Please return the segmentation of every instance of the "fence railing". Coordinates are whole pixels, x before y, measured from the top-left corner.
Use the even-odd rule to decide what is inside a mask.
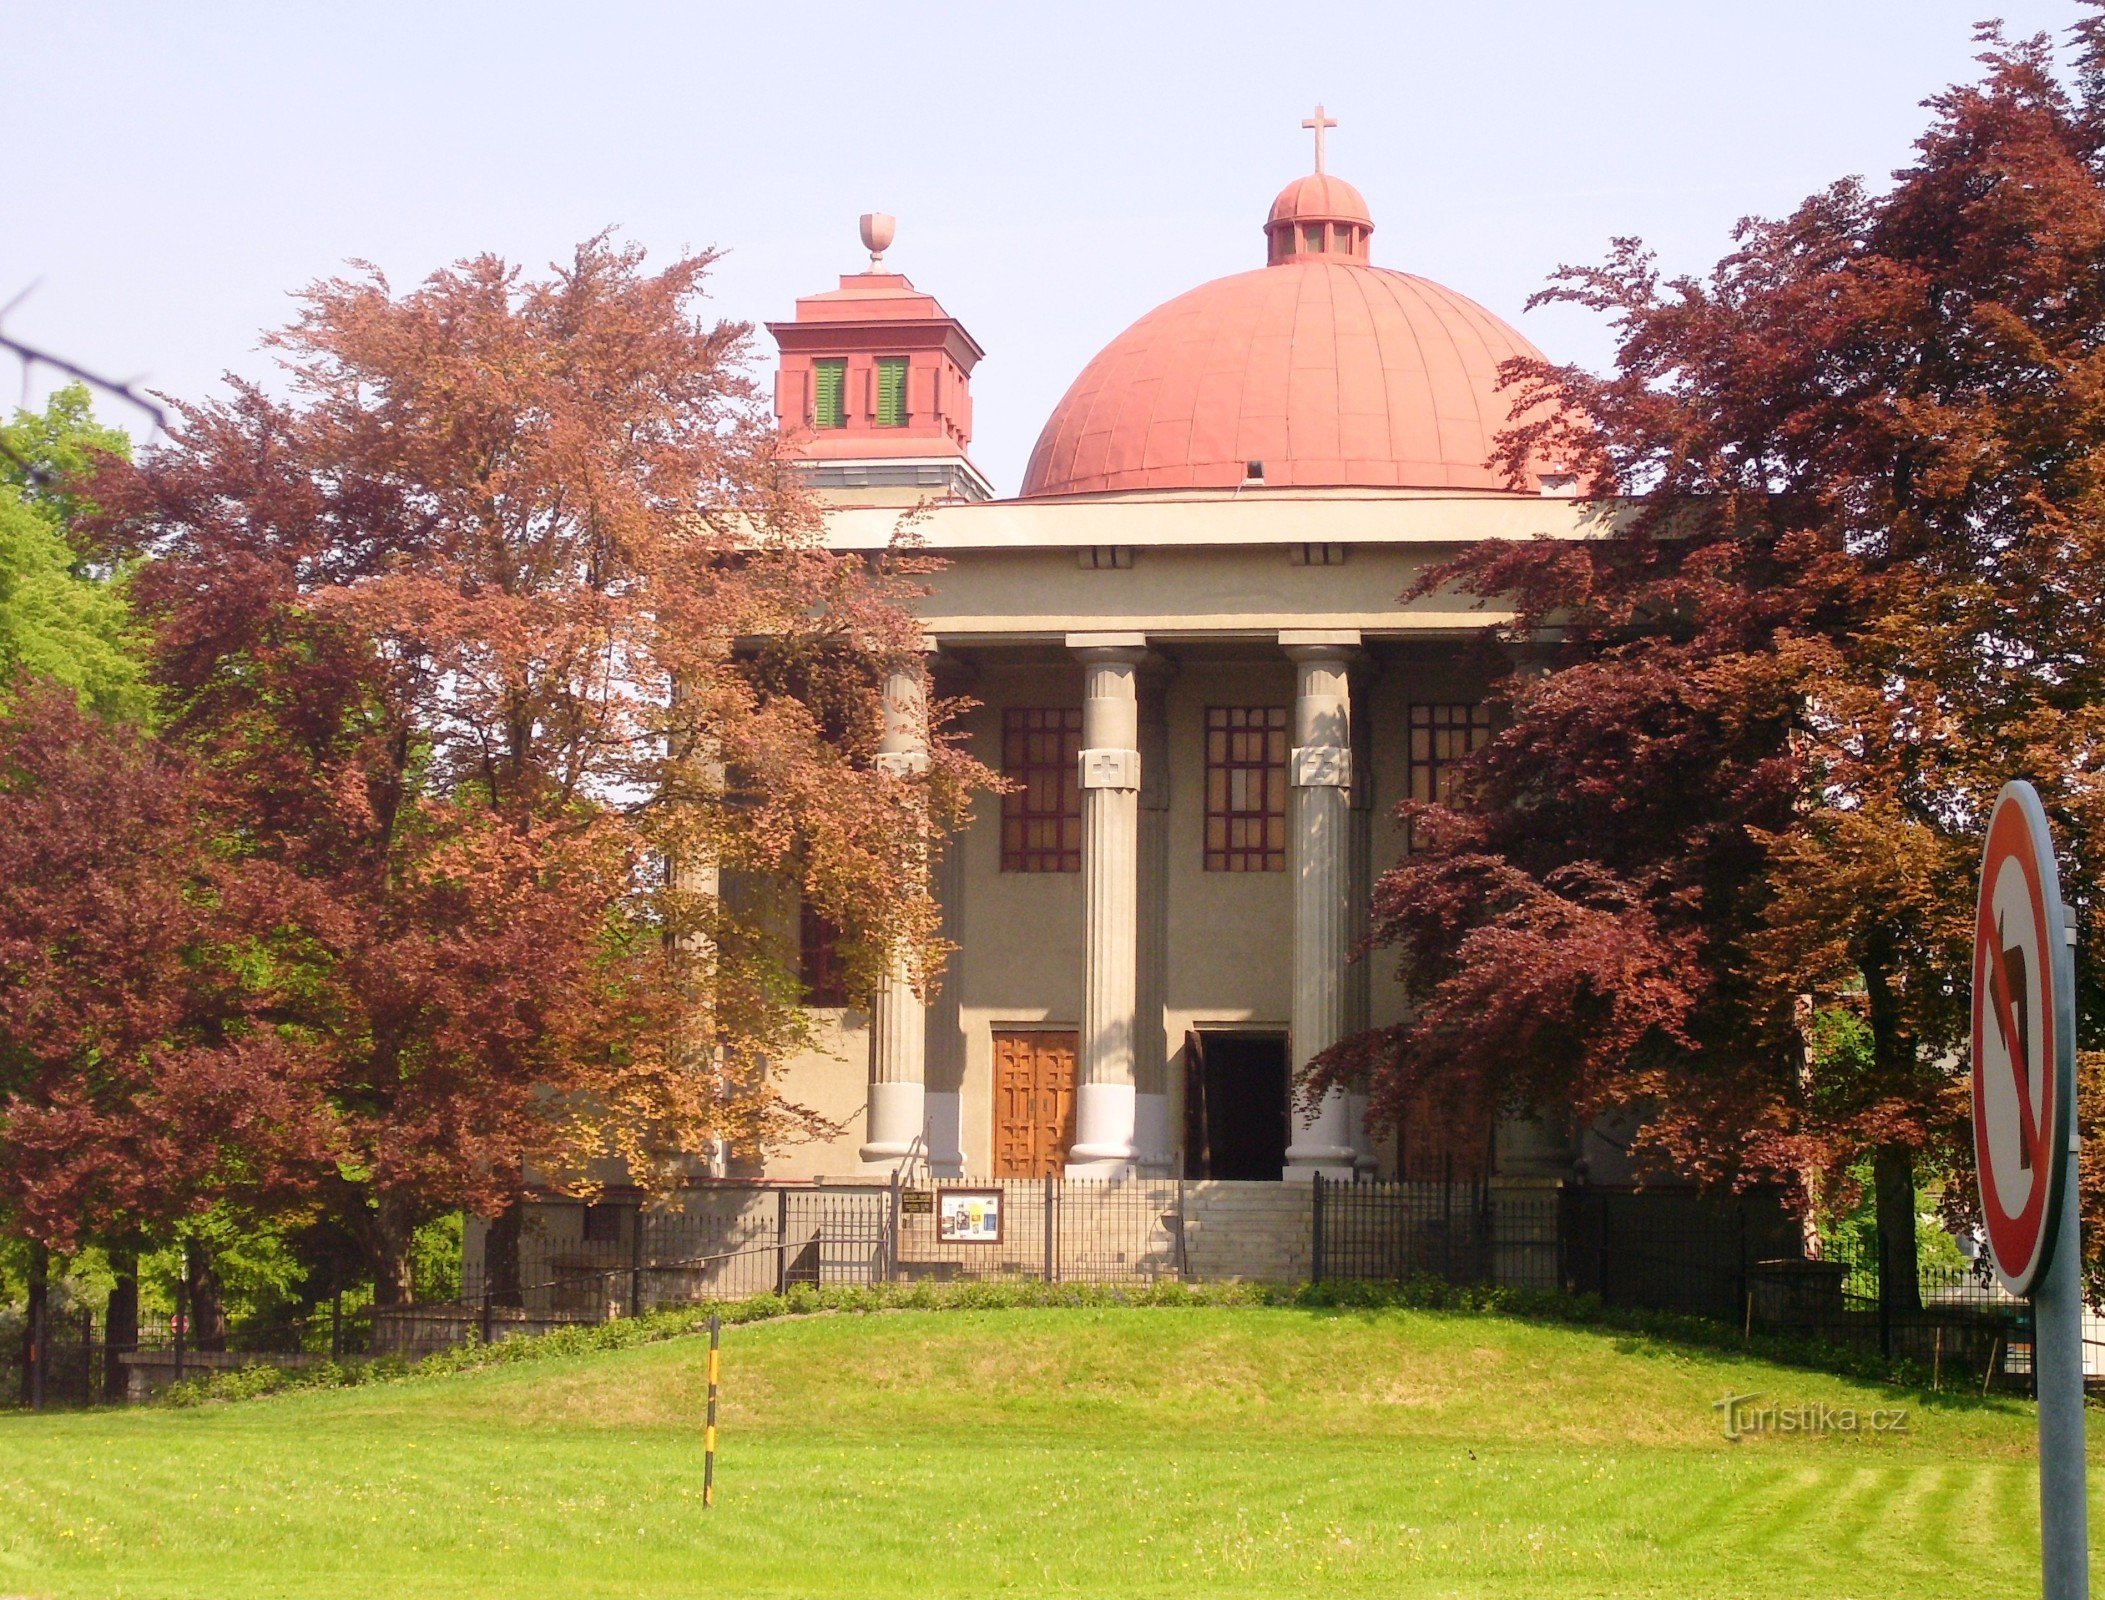
[[[462,1303],[490,1307],[496,1321],[590,1322],[673,1304],[736,1298],[795,1286],[916,1280],[1032,1278],[1048,1281],[1133,1282],[1184,1275],[1187,1185],[1173,1181],[1095,1182],[1014,1179],[919,1185],[714,1185],[688,1192],[673,1206],[621,1206],[594,1239],[597,1207],[542,1205],[520,1232],[515,1260],[466,1262]],[[967,1201],[981,1210],[970,1227],[957,1225],[953,1210]]]
[[[261,1363],[296,1365],[334,1359],[358,1359],[373,1353],[371,1306],[325,1302],[308,1315],[232,1324],[210,1331],[186,1326],[181,1313],[142,1316],[136,1329],[112,1336],[107,1317],[84,1305],[49,1308],[38,1325],[23,1316],[0,1315],[0,1404],[75,1406],[123,1402],[200,1374]]]
[[[1881,1294],[1887,1275],[1874,1250],[1833,1247],[1808,1260],[1799,1226],[1773,1195],[1709,1197],[1688,1190],[1579,1187],[1552,1183],[1071,1181],[1052,1179],[867,1183],[701,1183],[661,1203],[629,1198],[593,1205],[551,1196],[529,1203],[507,1235],[471,1222],[459,1300],[334,1314],[327,1303],[291,1323],[233,1330],[224,1350],[200,1350],[160,1328],[113,1359],[90,1321],[55,1315],[43,1341],[42,1393],[47,1403],[90,1403],[153,1390],[177,1379],[258,1359],[289,1365],[347,1355],[418,1356],[447,1348],[809,1285],[1016,1279],[1103,1284],[1219,1279],[1395,1282],[1418,1278],[1595,1296],[1609,1305],[1671,1312],[1913,1358],[1956,1380],[2028,1387],[2031,1337],[2024,1307],[1978,1273],[1920,1270],[1906,1293]],[[8,1361],[26,1341],[0,1340],[0,1381],[27,1400],[35,1374]],[[2105,1324],[2091,1318],[2086,1363],[2105,1375]]]

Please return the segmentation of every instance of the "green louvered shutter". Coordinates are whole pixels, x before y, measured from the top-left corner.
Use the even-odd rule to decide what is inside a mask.
[[[839,428],[845,426],[845,395],[846,361],[842,359],[814,361],[814,391],[812,425],[817,428]]]
[[[876,425],[880,427],[904,427],[907,419],[906,392],[908,362],[906,358],[880,358],[877,363]]]

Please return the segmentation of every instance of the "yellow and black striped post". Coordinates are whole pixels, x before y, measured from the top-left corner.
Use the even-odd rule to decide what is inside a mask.
[[[707,1363],[707,1388],[703,1501],[705,1508],[714,1506],[714,1468],[717,1439],[717,1420],[720,1368],[720,1322],[717,1314],[711,1313],[708,1324],[709,1344]]]

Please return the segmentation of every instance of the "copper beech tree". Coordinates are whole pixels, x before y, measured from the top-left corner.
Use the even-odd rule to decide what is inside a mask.
[[[216,1198],[266,1205],[294,1198],[329,1147],[305,1050],[269,1024],[283,998],[270,983],[267,945],[286,908],[268,874],[247,874],[205,827],[193,776],[136,729],[81,709],[71,688],[18,678],[0,702],[0,1065],[0,1216],[8,1233],[56,1253],[164,1229]]]
[[[915,846],[955,824],[978,770],[939,736],[925,776],[874,771],[886,671],[923,647],[907,609],[914,560],[829,553],[744,372],[747,330],[699,317],[706,254],[647,271],[639,250],[598,238],[545,278],[477,257],[398,295],[376,270],[311,287],[296,322],[266,341],[283,357],[288,398],[237,382],[227,402],[184,407],[171,445],[95,484],[107,544],[139,563],[132,594],[152,634],[166,740],[199,766],[217,828],[286,883],[275,1028],[316,1086],[331,1143],[320,1192],[368,1240],[383,1304],[406,1296],[412,1230],[444,1208],[503,1211],[523,1181],[590,1182],[596,1158],[619,1155],[649,1184],[720,1139],[746,1149],[816,1131],[817,1118],[779,1096],[766,1064],[803,1037],[793,953],[778,894],[728,892],[729,883],[794,883],[840,926],[865,982],[890,949],[933,971],[937,929]]]
[[[2079,24],[2069,82],[2046,40],[2013,44],[1985,30],[1982,80],[1938,96],[1912,163],[1881,190],[1842,181],[1780,220],[1743,223],[1735,249],[1707,278],[1667,280],[1630,240],[1597,269],[1565,270],[1543,295],[1608,315],[1620,335],[1611,373],[1522,363],[1508,375],[1528,408],[1504,444],[1509,466],[1542,452],[1570,458],[1605,498],[1599,538],[1476,547],[1425,579],[1508,605],[1502,729],[1464,769],[1454,796],[1415,818],[1422,847],[1381,878],[1375,898],[1376,941],[1399,951],[1413,1016],[1331,1053],[1328,1079],[1371,1076],[1376,1115],[1392,1121],[1419,1100],[1638,1112],[1653,1165],[1723,1182],[1780,1181],[1807,1200],[1850,1200],[1851,1168],[1872,1168],[1880,1230],[1896,1261],[1914,1261],[1917,1167],[1963,1172],[1965,1031],[1974,872],[1986,810],[2007,777],[2030,777],[2048,800],[2086,908],[2105,851],[2105,261],[2105,26]],[[2086,917],[2085,970],[2105,952],[2105,927]],[[1894,1272],[1891,1294],[1913,1295],[1912,1273]]]

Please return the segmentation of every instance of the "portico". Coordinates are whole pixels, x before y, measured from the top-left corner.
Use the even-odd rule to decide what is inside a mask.
[[[1180,542],[1174,534],[1194,514],[1239,517],[1244,507],[1223,494],[1129,496],[1050,506],[1011,501],[934,510],[920,534],[945,563],[921,605],[930,652],[892,685],[884,759],[910,763],[924,736],[914,719],[928,691],[975,701],[957,729],[975,754],[1017,788],[981,798],[969,827],[929,862],[953,954],[936,992],[924,999],[899,975],[864,1009],[848,1005],[825,1015],[826,1047],[792,1063],[791,1090],[862,1132],[851,1147],[796,1146],[768,1167],[789,1176],[923,1170],[954,1176],[1026,1175],[1020,1158],[1003,1158],[1004,1093],[1055,1125],[1028,1175],[1197,1175],[1189,1036],[1281,1039],[1292,1073],[1349,1031],[1399,1018],[1403,999],[1385,966],[1354,959],[1373,877],[1406,848],[1395,806],[1430,789],[1486,728],[1484,667],[1457,644],[1486,614],[1437,594],[1399,605],[1425,563],[1483,527],[1574,538],[1586,525],[1573,501],[1452,495],[1370,497],[1314,492],[1273,496],[1267,506],[1290,530],[1332,534],[1333,561],[1309,565],[1297,539]],[[1394,1144],[1376,1151],[1349,1095],[1287,1114],[1285,1081],[1276,1090],[1284,1132],[1274,1178],[1397,1170]],[[889,536],[896,514],[874,508],[835,511],[833,538],[873,549]],[[1027,1058],[1059,1078],[1063,1050],[1073,1061],[1067,1084],[1003,1085]],[[1099,544],[1133,548],[1127,567],[1086,565]]]
[[[786,352],[776,395],[786,433],[806,439],[832,549],[879,551],[902,532],[899,460],[923,456],[953,464],[911,520],[911,538],[939,563],[918,606],[929,654],[894,673],[880,762],[909,775],[927,750],[920,712],[930,688],[973,703],[954,730],[1006,782],[927,863],[953,953],[935,991],[917,995],[901,965],[868,1002],[824,1009],[818,1049],[784,1066],[785,1091],[856,1133],[768,1156],[767,1175],[1332,1178],[1398,1173],[1405,1149],[1369,1138],[1361,1097],[1337,1090],[1310,1105],[1292,1091],[1311,1060],[1349,1034],[1402,1017],[1403,995],[1382,962],[1357,960],[1373,878],[1409,847],[1394,808],[1442,793],[1456,763],[1489,733],[1488,664],[1466,644],[1496,617],[1470,597],[1413,593],[1428,565],[1483,539],[1585,538],[1596,514],[1554,462],[1513,477],[1489,462],[1508,411],[1499,363],[1534,351],[1497,317],[1437,284],[1371,265],[1371,215],[1352,186],[1320,170],[1282,190],[1265,223],[1265,265],[1207,283],[1142,318],[1089,363],[1046,424],[1017,499],[987,499],[969,462],[969,377],[980,347],[898,273],[852,274],[774,329]],[[1420,1161],[1447,1142],[1481,1165],[1483,1129],[1416,1130]]]

